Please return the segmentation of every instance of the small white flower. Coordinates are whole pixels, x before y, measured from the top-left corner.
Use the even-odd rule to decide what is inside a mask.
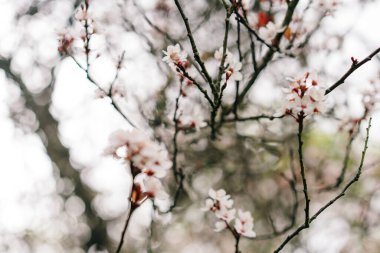
[[[232,200],[230,195],[227,195],[225,190],[223,189],[218,190],[216,191],[212,189],[210,189],[209,192],[209,196],[213,199],[220,202],[220,206],[224,208],[231,208],[233,204],[233,200]]]
[[[219,49],[215,51],[214,56],[216,60],[221,61],[223,57],[223,47],[220,47]],[[226,51],[226,58],[228,58],[232,55],[231,54],[228,50],[227,48]]]
[[[278,33],[283,31],[285,29],[281,27],[280,27],[272,22],[270,21],[265,27],[261,27],[259,30],[259,36],[264,40],[270,42],[275,38]]]
[[[224,80],[229,81],[238,81],[242,80],[242,75],[240,71],[242,67],[242,66],[241,62],[236,61],[233,55],[226,49],[226,54],[224,66],[226,68],[223,77]],[[221,61],[223,57],[223,47],[222,47],[215,51],[214,58],[220,61]]]
[[[104,154],[108,155],[112,155],[116,158],[123,158],[126,156],[124,155],[120,155],[120,153],[117,153],[117,150],[128,142],[128,132],[123,130],[117,130],[110,135],[109,140],[109,146],[105,149]]]
[[[242,75],[240,71],[242,67],[242,63],[241,62],[237,62],[233,61],[229,60],[231,61],[228,61],[228,67],[226,71],[226,79],[232,81],[241,81],[243,76]]]
[[[165,62],[173,69],[175,70],[178,64],[179,65],[184,65],[187,61],[187,53],[182,51],[181,52],[180,45],[178,44],[174,45],[170,45],[167,47],[167,51],[162,50],[165,56],[161,59]]]
[[[205,207],[202,207],[201,210],[204,211],[213,211],[214,205],[214,201],[210,199],[206,199],[206,203]]]
[[[199,131],[201,127],[203,127],[207,125],[204,118],[203,113],[199,106],[195,105],[189,102],[181,104],[181,109],[182,113],[178,119],[178,124],[181,129],[186,130],[194,130]]]
[[[253,224],[253,219],[250,212],[243,212],[243,211],[239,209],[238,211],[239,219],[238,217],[235,221],[235,225],[234,227],[237,233],[241,234],[243,236],[251,238],[256,236],[256,234],[253,230],[254,225]]]

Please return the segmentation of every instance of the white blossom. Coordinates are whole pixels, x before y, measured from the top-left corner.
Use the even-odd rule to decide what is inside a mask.
[[[239,219],[238,217],[235,221],[235,225],[234,227],[237,233],[241,234],[243,236],[251,238],[256,236],[256,234],[253,230],[254,225],[253,224],[253,219],[250,212],[243,212],[243,211],[239,209],[238,212]]]
[[[170,197],[169,196],[165,191],[163,186],[160,180],[154,177],[146,177],[143,179],[143,183],[142,188],[144,192],[148,194],[148,196],[154,199],[165,200],[166,200]]]
[[[223,78],[226,81],[238,81],[242,80],[242,75],[240,71],[242,67],[242,66],[241,62],[237,61],[231,53],[226,48],[225,60],[224,65],[225,69],[224,73]],[[223,57],[223,47],[222,47],[215,51],[214,55],[215,59],[221,61]]]
[[[166,55],[161,59],[165,62],[173,69],[175,70],[178,65],[184,66],[187,61],[187,53],[182,51],[181,52],[180,45],[178,44],[174,45],[170,45],[168,46],[166,51],[163,50],[164,55]]]
[[[285,29],[270,21],[265,27],[261,27],[259,30],[259,36],[264,40],[270,42],[275,38],[278,33],[283,31]]]
[[[216,216],[221,219],[227,222],[227,223],[233,220],[234,219],[235,219],[236,210],[234,209],[221,209],[221,211],[216,213]]]

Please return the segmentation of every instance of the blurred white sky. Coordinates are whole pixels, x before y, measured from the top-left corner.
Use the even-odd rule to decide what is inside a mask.
[[[83,170],[82,177],[92,187],[101,193],[94,201],[94,205],[100,208],[100,215],[105,218],[117,217],[127,209],[126,198],[129,184],[127,175],[123,168],[114,161],[102,156],[103,149],[107,144],[108,136],[113,130],[130,127],[109,105],[108,101],[94,98],[95,87],[87,81],[83,72],[69,58],[58,65],[57,81],[53,99],[52,111],[60,121],[61,140],[69,147],[72,158]],[[9,238],[16,238],[28,229],[38,229],[34,226],[40,222],[51,222],[50,218],[66,207],[53,196],[58,186],[53,177],[53,170],[40,139],[35,134],[25,134],[16,128],[10,119],[7,105],[14,95],[10,91],[2,71],[0,78],[0,235],[9,235],[8,242],[0,241],[0,252],[2,245],[14,242]],[[380,45],[380,14],[380,1],[375,1],[362,10],[355,8],[347,8],[336,13],[325,21],[331,31],[346,31],[352,24],[353,30],[348,36],[352,37],[344,47],[345,59],[332,57],[323,60],[323,65],[327,66],[337,78],[348,69],[351,56],[361,59]],[[126,80],[127,91],[133,87],[134,92],[141,93],[151,90],[151,81],[160,78],[154,66],[147,66],[151,59],[144,53],[140,42],[133,36],[127,36],[126,41],[126,67],[121,74],[123,80]],[[6,55],[13,50],[14,41],[18,39],[16,34],[11,30],[15,1],[1,0],[0,5],[0,54]],[[310,229],[321,236],[314,236],[310,243],[315,252],[338,253],[342,244],[339,240],[325,248],[321,243],[329,239],[329,233],[335,234],[344,231],[345,224],[339,223],[339,220],[330,224],[328,229],[318,224],[326,224],[322,219],[329,219],[327,214]],[[37,21],[31,28],[36,39],[47,38],[40,51],[43,57],[52,59],[57,58],[56,27]],[[358,104],[358,94],[364,84],[379,72],[378,65],[370,62],[363,67],[349,78],[350,81],[338,89],[349,89],[350,98]],[[113,79],[114,67],[113,59],[104,59],[94,65],[93,74],[102,83],[106,83]],[[371,137],[372,147],[379,147],[380,139],[380,114],[374,115]],[[18,53],[17,68],[29,68],[31,51],[23,51]],[[61,252],[55,248],[48,246],[49,242],[41,242],[37,252]],[[26,251],[25,245],[21,244],[11,252],[21,253]],[[125,111],[133,115],[137,108],[131,107],[125,102]],[[321,60],[314,64],[316,69],[322,65]],[[55,205],[57,210],[45,210]],[[72,215],[76,217],[80,216],[80,211]],[[342,236],[341,240],[348,240],[348,236]],[[195,252],[187,249],[183,252]],[[357,113],[355,105],[352,110]],[[147,72],[146,68],[154,71]]]

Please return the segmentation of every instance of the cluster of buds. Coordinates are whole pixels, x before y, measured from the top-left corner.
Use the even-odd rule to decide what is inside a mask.
[[[64,55],[69,54],[70,50],[71,47],[74,41],[74,39],[72,36],[62,33],[64,34],[60,34],[59,37],[58,41],[59,43],[58,47],[58,51],[60,55]]]
[[[80,9],[78,11],[75,16],[76,20],[80,22],[83,26],[83,29],[80,37],[83,42],[84,48],[86,54],[87,56],[90,52],[90,45],[89,47],[91,36],[96,33],[95,32],[94,23],[93,19],[91,19],[88,13],[89,5],[90,7],[89,0],[85,0],[83,4],[80,5]]]
[[[320,113],[325,111],[325,101],[324,90],[320,88],[317,81],[311,78],[310,77],[310,73],[306,72],[303,78],[294,80],[290,83],[290,87],[283,91],[287,94],[286,98],[285,111],[286,114],[291,115],[297,119],[301,117],[305,117],[314,113]]]
[[[88,13],[90,2],[89,0],[85,0],[80,6],[80,9],[76,12],[75,17],[76,20],[82,24],[83,28],[81,32],[80,38],[83,42],[84,48],[86,54],[89,54],[90,52],[89,44],[91,36],[95,33],[94,22],[89,16]],[[58,51],[61,55],[65,55],[70,53],[70,48],[72,45],[74,41],[74,37],[70,35],[68,35],[64,33],[59,35],[59,40]]]
[[[225,81],[241,81],[242,79],[242,75],[240,71],[242,67],[242,63],[236,60],[234,56],[226,49],[226,53],[224,65],[224,73],[223,77]],[[214,56],[216,60],[221,61],[223,57],[223,47],[221,47],[221,48],[215,51]]]
[[[139,207],[146,199],[161,200],[166,200],[169,196],[165,191],[160,179],[165,177],[172,164],[167,151],[164,147],[153,141],[141,130],[126,131],[122,130],[118,130],[111,134],[109,140],[110,144],[104,153],[113,155],[117,159],[122,160],[130,165],[133,182],[133,187],[131,197],[131,202],[133,207]]]
[[[256,234],[253,230],[254,225],[252,216],[249,211],[244,212],[243,210],[239,209],[236,216],[236,209],[233,208],[233,201],[230,195],[226,194],[226,191],[222,189],[216,191],[210,188],[209,193],[209,197],[206,201],[206,206],[202,208],[202,211],[212,211],[219,220],[216,222],[214,230],[218,232],[222,231],[227,228],[233,235],[238,237],[242,236],[252,238],[256,236]],[[234,222],[234,225],[231,224]]]

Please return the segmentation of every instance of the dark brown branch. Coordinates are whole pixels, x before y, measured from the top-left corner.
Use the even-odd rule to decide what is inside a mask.
[[[203,74],[207,80],[213,92],[215,92],[215,88],[213,85],[212,79],[207,70],[204,63],[201,58],[198,51],[194,38],[192,34],[192,31],[190,27],[188,19],[183,10],[181,5],[178,0],[174,0],[175,4],[176,5],[178,10],[185,25],[187,33],[192,49],[194,56],[194,58],[196,61],[200,66]]]
[[[243,24],[250,33],[251,34],[256,38],[256,40],[262,43],[266,46],[272,51],[276,52],[280,52],[280,49],[271,45],[268,43],[258,35],[256,31],[252,29],[244,17],[236,10],[235,12],[236,18],[237,19],[239,23]]]
[[[304,208],[305,214],[305,219],[304,224],[306,228],[309,226],[309,210],[310,200],[308,194],[308,187],[306,177],[304,164],[303,157],[303,148],[302,150],[303,142],[302,137],[303,129],[304,113],[301,111],[298,116],[298,136],[297,134],[298,140],[298,151],[300,168],[303,187],[303,191],[305,200],[305,210]]]
[[[267,119],[271,120],[284,118],[286,116],[285,114],[278,116],[274,116],[262,114],[257,116],[244,117],[232,118],[224,119],[224,122],[237,122],[252,121],[256,121],[262,119]]]

